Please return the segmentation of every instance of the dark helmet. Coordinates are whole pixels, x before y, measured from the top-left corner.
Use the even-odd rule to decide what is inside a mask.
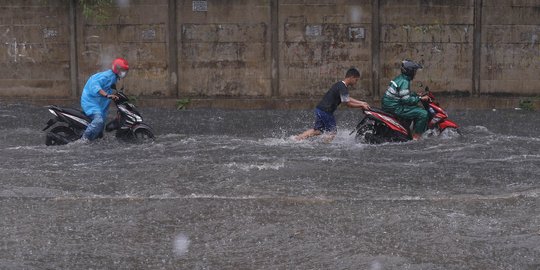
[[[411,80],[413,79],[418,69],[422,69],[423,67],[419,64],[410,60],[403,60],[401,64],[401,73],[411,78]]]

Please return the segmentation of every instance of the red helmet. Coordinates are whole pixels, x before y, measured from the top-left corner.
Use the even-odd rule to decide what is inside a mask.
[[[128,61],[122,58],[117,58],[113,60],[112,65],[112,70],[115,74],[120,75],[121,70],[126,71],[126,73],[129,69]]]

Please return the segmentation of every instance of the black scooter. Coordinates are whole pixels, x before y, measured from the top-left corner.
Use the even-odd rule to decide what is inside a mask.
[[[130,142],[140,143],[154,140],[155,138],[151,127],[143,122],[142,116],[137,110],[134,105],[129,102],[129,98],[122,91],[118,91],[114,94],[119,97],[114,102],[117,108],[117,114],[115,118],[106,125],[105,130],[109,132],[116,130],[116,137],[125,141]],[[47,123],[47,126],[42,130],[45,131],[53,126],[51,130],[46,133],[45,143],[47,146],[56,145],[63,145],[77,140],[81,138],[88,125],[91,123],[91,119],[80,110],[72,108],[65,108],[54,105],[45,106],[55,117],[50,119]],[[101,133],[98,138],[102,137],[104,133]]]

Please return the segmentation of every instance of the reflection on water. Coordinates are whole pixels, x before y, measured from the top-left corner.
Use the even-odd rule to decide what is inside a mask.
[[[349,134],[361,116],[360,111],[344,110],[337,113],[339,133],[333,143],[327,144],[317,140],[297,142],[289,138],[313,124],[312,111],[167,110],[142,108],[142,114],[158,135],[155,143],[140,145],[119,143],[111,133],[93,144],[46,147],[41,131],[49,117],[44,108],[22,105],[0,105],[0,176],[1,222],[0,269],[68,269],[109,268],[132,269],[514,269],[536,268],[540,263],[540,211],[538,205],[540,170],[540,145],[538,113],[521,111],[451,111],[451,117],[462,126],[463,136],[451,133],[417,142],[376,145],[359,144]]]

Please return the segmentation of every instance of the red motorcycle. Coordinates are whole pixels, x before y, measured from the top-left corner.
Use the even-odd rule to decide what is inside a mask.
[[[376,144],[388,142],[402,142],[412,140],[412,131],[413,121],[409,120],[399,119],[394,115],[375,108],[364,111],[365,116],[351,133],[357,132],[355,138],[359,141],[364,141],[371,144]],[[422,95],[426,95],[429,97],[428,101],[422,101],[422,105],[428,112],[428,123],[427,134],[439,135],[444,131],[448,129],[454,129],[457,133],[461,135],[458,125],[448,118],[448,114],[440,107],[439,103],[435,102],[435,97],[426,86],[426,92]]]

